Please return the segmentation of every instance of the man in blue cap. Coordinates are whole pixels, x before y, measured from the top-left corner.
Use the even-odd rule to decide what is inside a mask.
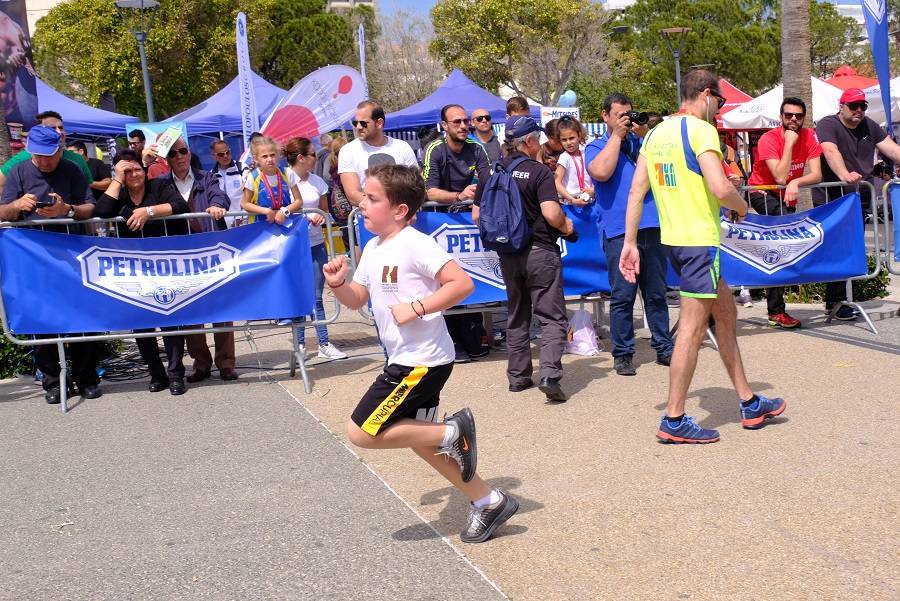
[[[94,199],[87,182],[79,167],[63,158],[62,138],[58,132],[50,127],[39,125],[30,129],[26,149],[31,155],[30,159],[14,166],[5,181],[0,199],[0,220],[8,221],[65,218],[80,220],[87,219],[93,215]],[[96,368],[99,363],[99,344],[92,342],[71,344],[72,374],[83,398],[92,399],[101,396]],[[46,402],[53,404],[60,403],[60,364],[56,345],[36,346],[35,359],[38,367],[44,374],[43,384]],[[66,227],[48,228],[66,232]]]
[[[519,190],[525,215],[532,234],[531,244],[519,253],[500,253],[500,264],[508,299],[507,345],[509,391],[520,392],[533,386],[529,329],[533,312],[541,327],[540,370],[539,388],[551,402],[562,402],[568,400],[559,383],[562,376],[561,358],[565,347],[568,325],[564,302],[561,257],[557,238],[571,236],[574,232],[572,221],[562,211],[555,186],[553,172],[539,161],[541,127],[528,116],[510,116],[506,122],[506,155],[500,164],[510,170]],[[478,224],[479,206],[488,178],[480,178],[476,189],[472,219]]]

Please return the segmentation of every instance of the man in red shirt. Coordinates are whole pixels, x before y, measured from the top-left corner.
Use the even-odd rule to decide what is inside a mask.
[[[821,161],[822,150],[814,130],[803,126],[807,107],[802,99],[787,96],[782,102],[780,111],[781,126],[768,131],[759,140],[756,159],[748,182],[749,186],[765,186],[784,185],[784,189],[756,190],[749,193],[750,206],[758,213],[764,215],[781,215],[795,212],[799,186],[815,184],[822,180]],[[766,288],[769,327],[796,328],[801,325],[799,321],[786,313],[783,287]],[[808,164],[808,173],[804,174]]]

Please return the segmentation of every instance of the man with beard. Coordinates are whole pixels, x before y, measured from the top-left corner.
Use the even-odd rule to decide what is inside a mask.
[[[794,97],[783,99],[780,110],[781,125],[764,134],[759,140],[756,159],[748,182],[749,186],[763,186],[784,185],[784,189],[749,192],[750,206],[760,215],[779,215],[795,213],[799,186],[819,183],[822,177],[820,156],[822,151],[814,130],[803,127],[806,111],[804,100]],[[783,287],[771,287],[766,289],[768,312],[768,326],[788,329],[800,327],[801,322],[786,313]],[[809,174],[803,175],[808,163]]]
[[[779,398],[769,399],[753,393],[745,374],[736,337],[736,308],[731,292],[719,271],[720,206],[730,209],[737,220],[746,216],[748,207],[724,172],[718,135],[714,125],[716,115],[725,103],[716,75],[704,70],[693,70],[682,79],[682,110],[651,130],[642,145],[629,195],[626,216],[626,235],[618,266],[626,280],[635,284],[640,273],[641,259],[637,243],[645,195],[651,188],[659,214],[661,240],[670,263],[680,279],[681,302],[677,338],[671,362],[667,406],[656,436],[662,441],[672,443],[712,443],[720,440],[718,431],[704,428],[684,412],[686,396],[695,370],[700,346],[705,335],[710,314],[715,318],[719,353],[738,396],[743,428],[758,429],[767,419],[783,413],[785,401]]]

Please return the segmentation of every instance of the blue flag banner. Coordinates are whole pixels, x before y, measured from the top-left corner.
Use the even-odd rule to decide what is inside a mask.
[[[887,0],[860,0],[862,8],[876,72],[879,83],[881,95],[885,113],[887,131],[892,132],[891,98],[890,89],[890,66],[888,46],[889,42],[889,19],[887,13]]]
[[[721,273],[729,285],[753,287],[779,286],[813,282],[835,281],[866,274],[867,266],[865,243],[859,194],[854,192],[829,203],[806,212],[792,215],[770,216],[751,214],[743,221],[734,224],[723,217],[720,262]]]
[[[483,248],[477,226],[472,222],[471,213],[446,213],[423,211],[418,213],[413,227],[430,236],[459,263],[462,268],[471,276],[475,285],[475,291],[461,304],[473,304],[506,301],[506,290],[497,253]],[[600,290],[609,291],[605,260],[596,228],[590,220],[590,210],[565,206],[565,212],[572,218],[580,237],[577,243],[560,242],[564,277],[564,291],[566,295],[581,295]],[[374,236],[364,228],[362,215],[358,215],[357,221],[362,247]]]
[[[39,334],[96,332],[312,315],[314,298],[312,267],[306,218],[294,216],[282,226],[262,222],[223,231],[184,236],[136,239],[102,238],[47,232],[21,227],[0,229],[0,282],[9,325],[13,334]]]

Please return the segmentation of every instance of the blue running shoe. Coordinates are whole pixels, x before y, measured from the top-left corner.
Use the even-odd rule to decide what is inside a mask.
[[[664,415],[661,421],[659,430],[656,434],[657,438],[666,443],[689,443],[698,444],[713,443],[719,441],[719,432],[715,430],[705,429],[698,424],[693,417],[685,415],[677,425],[671,425]]]
[[[786,402],[780,398],[769,399],[761,395],[757,394],[757,401],[748,407],[741,407],[742,426],[746,429],[758,429],[763,427],[765,420],[773,418],[783,413],[786,407]]]

